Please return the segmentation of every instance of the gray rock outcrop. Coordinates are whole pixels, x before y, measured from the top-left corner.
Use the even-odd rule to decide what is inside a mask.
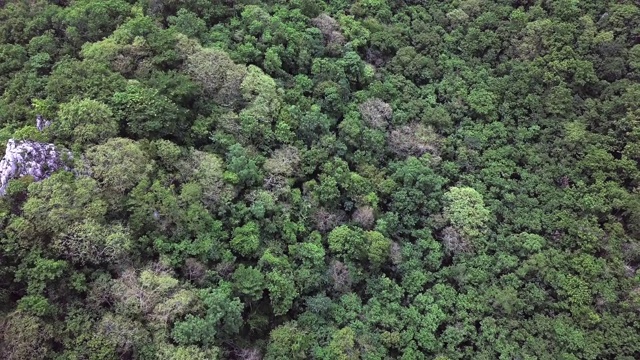
[[[46,119],[40,115],[37,115],[36,118],[36,126],[37,130],[42,131],[51,125],[51,121],[50,121]]]
[[[62,168],[67,169],[65,165],[64,159],[72,155],[68,152],[59,152],[53,144],[43,143],[28,140],[18,141],[10,139],[7,144],[6,151],[4,157],[0,162],[0,196],[4,196],[8,184],[11,179],[15,179],[29,175],[33,177],[35,181],[40,181],[45,179],[52,175],[55,171]]]

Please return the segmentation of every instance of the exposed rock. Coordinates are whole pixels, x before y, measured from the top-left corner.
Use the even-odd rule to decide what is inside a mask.
[[[51,122],[40,115],[37,115],[36,118],[36,127],[39,131],[43,131],[43,130],[51,125]]]
[[[598,21],[598,25],[605,21],[609,18],[609,14],[610,13],[606,12],[604,13],[600,16],[600,17]]]
[[[10,139],[7,144],[6,151],[4,157],[0,162],[0,196],[5,194],[8,183],[11,179],[15,179],[29,175],[33,177],[35,181],[40,181],[45,179],[52,175],[55,171],[61,168],[67,169],[64,162],[64,158],[72,156],[69,152],[63,153],[57,150],[53,144],[41,143],[27,140],[23,141],[18,141]]]

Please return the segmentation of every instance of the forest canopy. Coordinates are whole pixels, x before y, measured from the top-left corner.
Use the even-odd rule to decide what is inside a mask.
[[[398,359],[408,360],[505,359],[640,359],[640,4],[636,1],[436,0],[179,0],[0,0],[0,155],[17,144],[56,146],[65,165],[34,176],[15,176],[0,199],[0,358],[11,360]]]

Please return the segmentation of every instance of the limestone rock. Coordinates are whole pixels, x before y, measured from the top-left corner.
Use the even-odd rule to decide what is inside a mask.
[[[63,158],[72,156],[69,152],[59,152],[53,144],[43,143],[28,140],[18,141],[10,139],[7,144],[6,151],[4,157],[0,162],[0,196],[5,194],[8,183],[11,179],[15,179],[29,175],[33,177],[35,181],[40,181],[45,179],[52,175],[55,171],[62,168],[67,169]]]
[[[40,115],[37,115],[36,118],[36,127],[39,131],[43,131],[43,130],[51,125],[51,121],[50,121],[46,119]]]

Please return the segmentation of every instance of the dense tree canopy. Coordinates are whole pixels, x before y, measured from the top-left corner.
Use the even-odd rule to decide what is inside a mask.
[[[39,183],[29,176],[11,180],[0,202],[0,357],[4,359],[98,360],[313,359],[610,359],[640,359],[640,4],[636,1],[340,0],[247,1],[163,0],[0,0],[0,151],[9,139],[47,142],[69,150],[68,166]],[[46,119],[50,125],[37,130],[35,118]]]

